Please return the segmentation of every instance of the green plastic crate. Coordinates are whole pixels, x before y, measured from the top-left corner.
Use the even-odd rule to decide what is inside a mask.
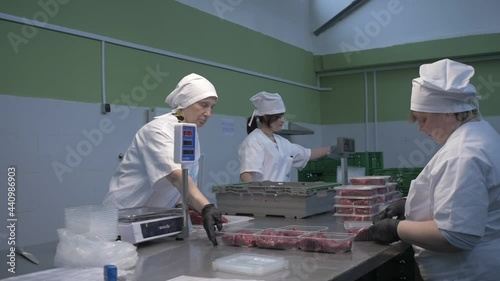
[[[399,168],[377,169],[373,169],[373,175],[386,175],[391,176],[390,182],[396,182],[396,188],[403,193],[405,197],[408,193],[408,191],[412,180],[413,180],[419,175],[423,168],[419,167],[415,168]]]

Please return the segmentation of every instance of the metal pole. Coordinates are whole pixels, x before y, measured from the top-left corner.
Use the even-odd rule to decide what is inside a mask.
[[[342,185],[348,185],[349,181],[348,180],[348,171],[347,154],[344,154],[342,158],[341,156],[341,162],[342,178]]]
[[[188,211],[189,209],[188,198],[189,200],[188,193],[188,169],[184,166],[186,165],[182,164],[182,191],[183,221],[182,233],[181,233],[176,237],[181,238],[188,238],[189,236],[189,215]]]

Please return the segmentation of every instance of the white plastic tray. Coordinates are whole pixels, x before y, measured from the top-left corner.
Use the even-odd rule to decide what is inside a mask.
[[[288,265],[288,261],[281,257],[267,256],[268,255],[249,254],[241,253],[216,259],[212,264],[214,270],[250,276],[261,276],[276,272],[285,269]]]

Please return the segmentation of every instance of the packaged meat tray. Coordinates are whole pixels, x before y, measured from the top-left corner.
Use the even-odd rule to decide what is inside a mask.
[[[379,195],[374,195],[372,196],[335,196],[335,203],[339,205],[348,206],[365,206],[374,205],[378,203],[382,203]]]
[[[263,229],[240,228],[230,228],[223,230],[221,240],[225,245],[234,246],[252,247],[256,247],[256,238],[255,234],[260,233]]]
[[[299,247],[300,240],[299,236],[303,235],[310,232],[308,232],[297,230],[271,229],[266,229],[256,235],[256,243],[257,247],[261,248],[274,249],[289,250],[298,249]]]
[[[386,185],[345,185],[343,186],[338,186],[334,188],[337,192],[336,196],[350,196],[365,197],[372,196],[386,192],[387,192],[387,187],[384,186]]]
[[[244,253],[241,253],[219,258],[213,261],[212,266],[213,270],[245,275],[250,276],[261,276],[270,274],[284,269],[288,267],[288,261],[281,257]]]
[[[307,251],[317,252],[334,253],[344,253],[350,251],[352,247],[352,241],[355,235],[346,233],[322,232],[313,233],[305,234],[300,237],[300,242],[299,246],[300,250]]]
[[[349,180],[352,185],[386,185],[387,182],[389,182],[390,176],[364,176],[360,177],[350,177]]]
[[[375,214],[379,212],[379,204],[372,205],[366,206],[350,206],[340,205],[336,204],[335,206],[336,210],[335,208],[336,213],[342,214],[346,214],[363,215]]]
[[[261,216],[283,216],[289,218],[302,218],[321,213],[332,211],[333,209],[332,203],[335,192],[334,188],[341,184],[329,182],[275,182],[265,181],[263,182],[248,182],[224,185],[213,185],[212,190],[216,196],[219,210],[224,214],[231,215],[253,215],[254,217]]]

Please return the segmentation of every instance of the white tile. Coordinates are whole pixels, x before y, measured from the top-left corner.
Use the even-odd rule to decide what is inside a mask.
[[[16,200],[16,211],[20,213],[25,212],[39,211],[39,193],[40,173],[29,173],[27,174],[20,172],[17,177]]]
[[[18,163],[18,168],[21,172],[26,173],[33,173],[40,172],[39,159],[38,139],[38,135],[30,134],[24,134],[18,136],[16,142],[15,156]]]

